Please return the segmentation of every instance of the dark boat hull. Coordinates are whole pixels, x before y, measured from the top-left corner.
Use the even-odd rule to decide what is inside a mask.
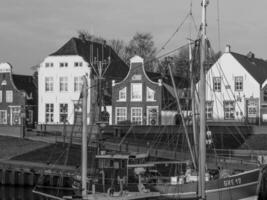
[[[209,181],[206,182],[206,194],[207,200],[227,200],[231,199],[235,200],[249,197],[257,194],[257,188],[259,180],[260,169],[252,170],[225,178]],[[171,199],[192,199],[196,198],[197,192],[196,194],[197,188],[197,182],[191,182],[191,183],[171,185],[172,184],[164,184],[147,185],[150,189],[156,191],[160,192],[162,196]]]

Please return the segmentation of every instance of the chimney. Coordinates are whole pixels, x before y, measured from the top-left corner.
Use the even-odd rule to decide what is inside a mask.
[[[254,59],[255,58],[255,54],[253,52],[249,51],[249,54],[248,52],[247,56],[249,59]]]
[[[226,45],[225,49],[225,53],[230,53],[231,51],[231,46],[230,45]]]

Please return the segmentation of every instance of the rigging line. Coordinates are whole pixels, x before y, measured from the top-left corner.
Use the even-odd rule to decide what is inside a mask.
[[[178,32],[185,22],[190,15],[190,13],[188,13],[182,22],[177,28],[175,31],[170,37],[163,45],[156,54],[156,56],[163,50],[164,50],[167,45],[173,38]]]
[[[250,150],[251,149],[252,149],[249,144],[247,144],[247,143],[244,136],[243,137],[242,132],[241,134],[239,130],[237,131],[238,133],[244,141],[245,145],[247,145]],[[218,65],[219,67],[221,72],[225,78],[226,81],[228,85],[229,85],[229,84],[228,80],[227,80],[225,75],[219,62],[218,61]],[[235,102],[238,102],[237,101],[234,94],[232,90],[230,90]],[[242,111],[239,104],[237,103],[237,104],[239,111]],[[242,120],[241,118],[240,121]],[[228,94],[228,91],[227,92]],[[229,94],[228,95],[229,97]]]
[[[177,48],[175,48],[175,49],[168,52],[157,57],[156,58],[156,59],[160,59],[169,55],[189,45],[187,44],[185,44]]]

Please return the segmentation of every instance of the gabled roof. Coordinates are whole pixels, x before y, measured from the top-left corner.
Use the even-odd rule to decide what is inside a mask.
[[[254,56],[250,56],[242,55],[237,53],[231,52],[231,54],[251,75],[259,84],[262,84],[267,78],[267,62],[262,59],[255,58]]]
[[[111,63],[109,67],[106,72],[105,77],[112,79],[120,80],[124,78],[127,74],[128,70],[128,67],[120,58],[114,51],[110,46],[101,44],[101,43],[96,42],[92,41],[86,41],[76,38],[71,38],[71,39],[55,52],[49,55],[52,56],[60,56],[77,55],[82,56],[84,60],[88,62],[94,58],[98,57],[100,61],[102,58],[107,60],[107,59],[110,55]],[[102,48],[103,50],[103,57],[102,54]]]
[[[17,89],[21,91],[25,91],[29,97],[30,96],[33,95],[33,94],[35,91],[37,89],[32,76],[22,75],[17,75],[13,74],[12,77],[14,83]]]

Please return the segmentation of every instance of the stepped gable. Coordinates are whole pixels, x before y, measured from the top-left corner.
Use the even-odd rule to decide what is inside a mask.
[[[261,84],[266,80],[267,76],[267,62],[262,59],[255,58],[253,53],[250,52],[248,55],[242,55],[237,53],[231,52],[231,55],[247,70],[254,78],[256,80]]]
[[[21,91],[25,91],[26,92],[28,96],[30,96],[35,92],[34,89],[37,88],[32,86],[34,85],[35,86],[35,84],[32,76],[24,75],[17,75],[13,74],[12,77],[14,83],[17,89]]]
[[[83,57],[83,59],[89,63],[91,56],[95,57],[99,56],[98,57],[100,61],[102,58],[102,46],[104,50],[104,54],[103,58],[106,59],[110,56],[111,60],[111,63],[105,75],[105,77],[112,79],[121,80],[127,75],[129,69],[128,67],[119,57],[109,45],[104,45],[98,42],[92,41],[86,41],[76,38],[71,38],[71,39],[55,52],[49,55],[52,56],[61,56],[78,55],[82,57]],[[92,50],[93,52],[90,51]]]

